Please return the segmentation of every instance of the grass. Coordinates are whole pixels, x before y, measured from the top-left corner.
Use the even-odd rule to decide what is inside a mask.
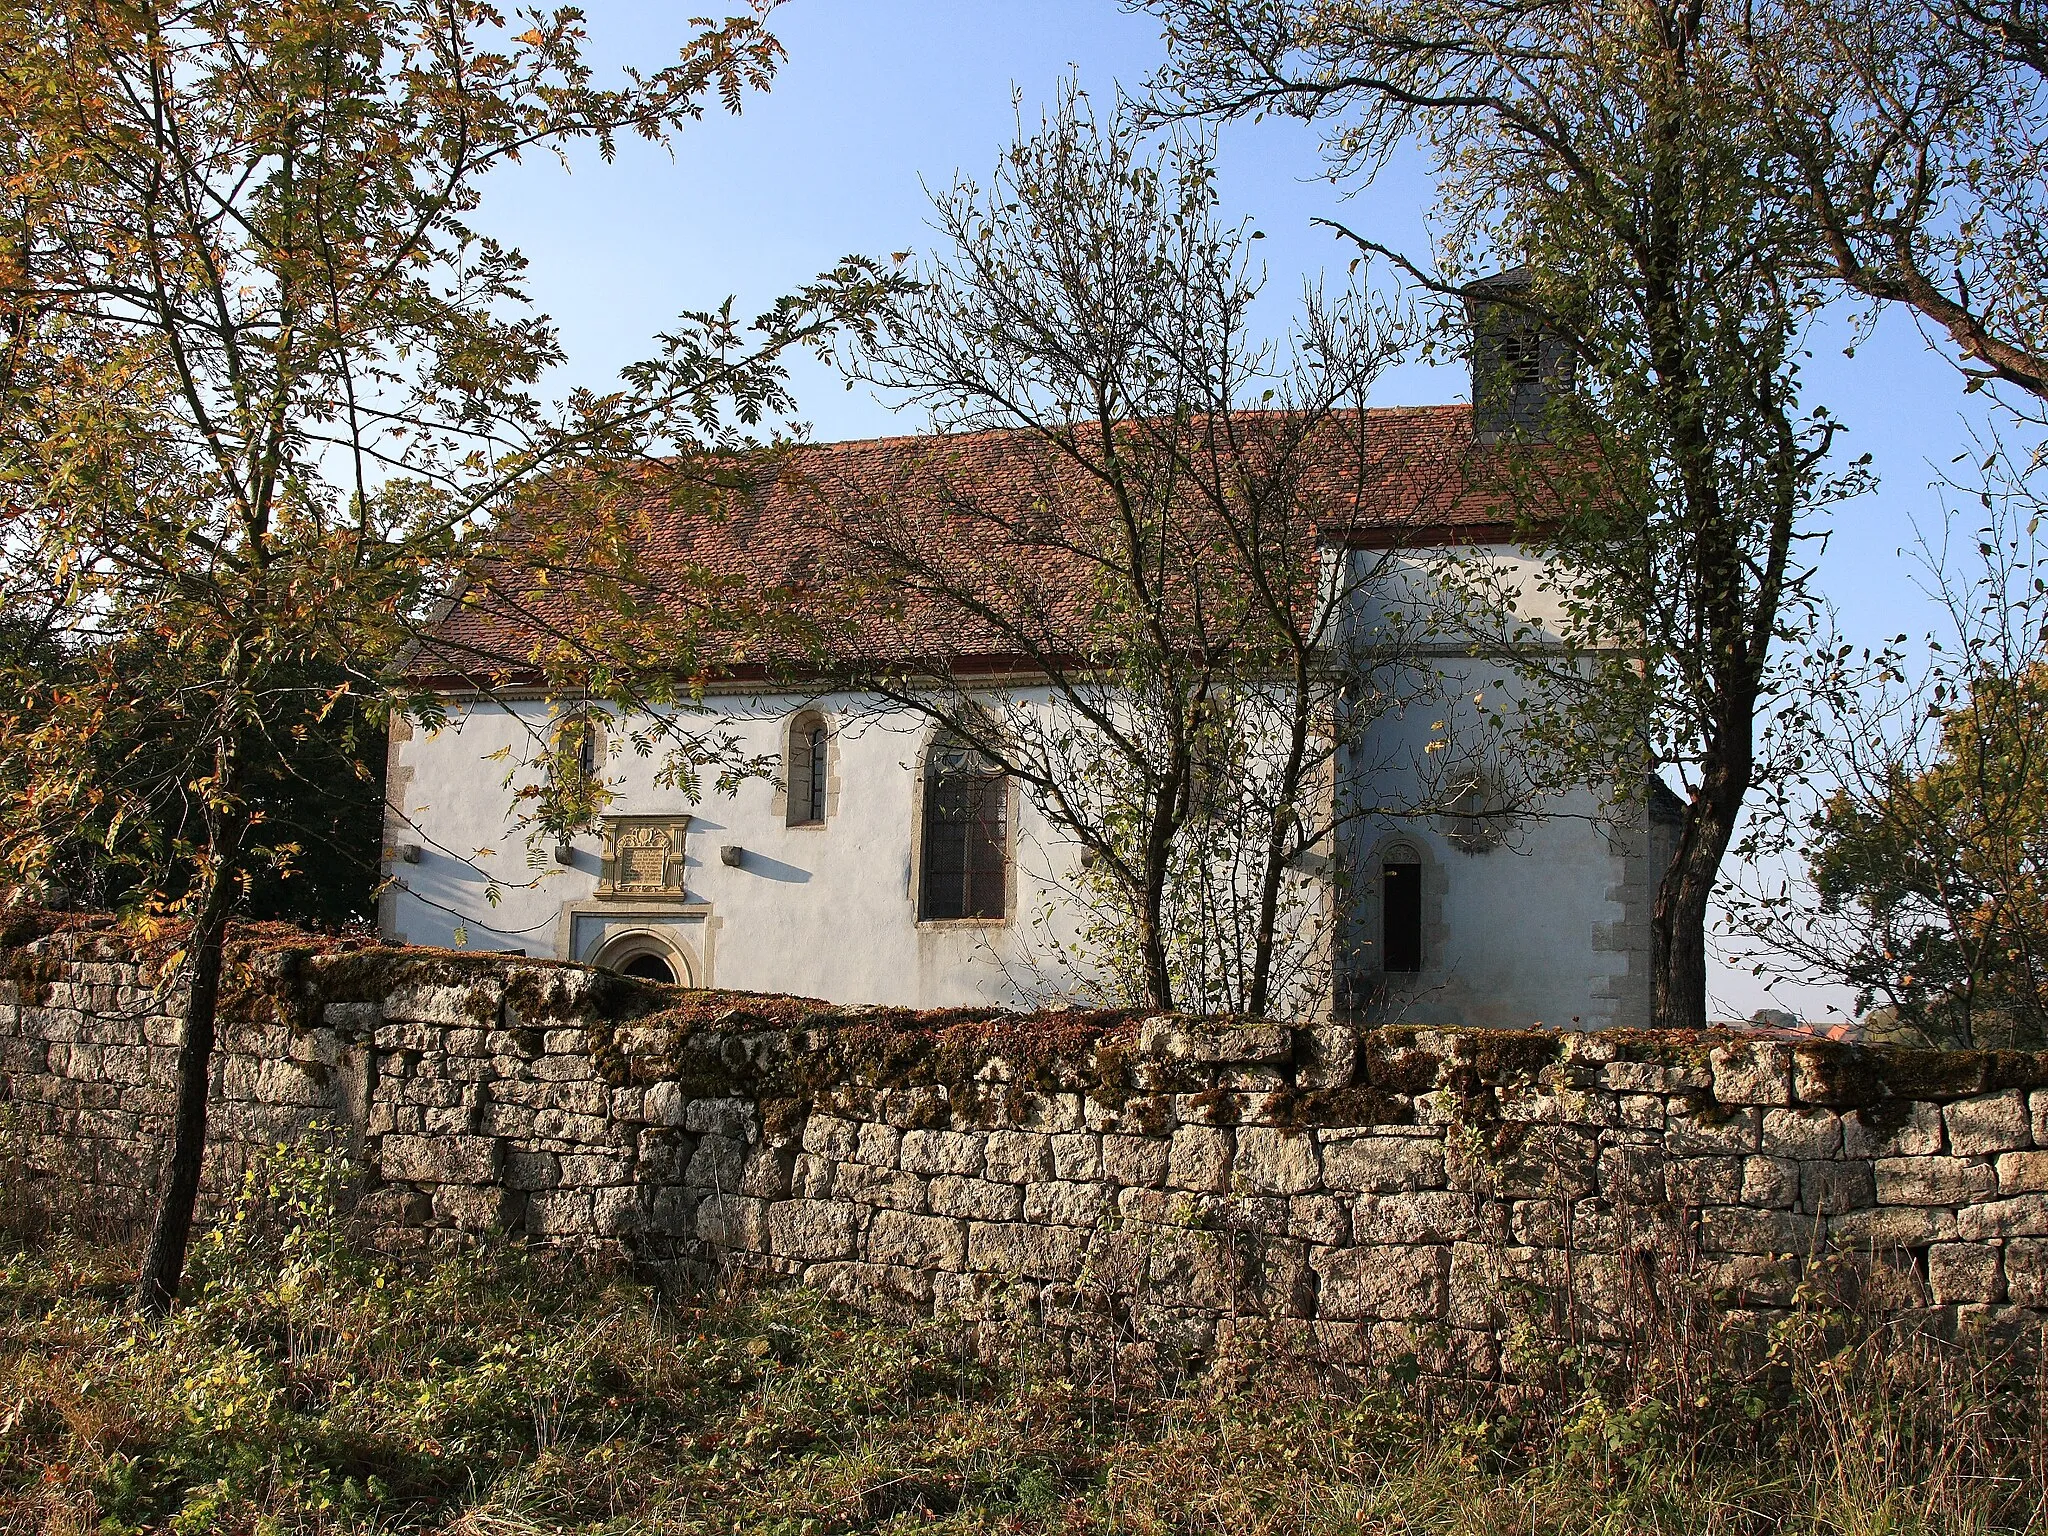
[[[2045,1530],[2041,1382],[2019,1352],[1972,1350],[1814,1312],[1746,1367],[1649,1352],[1619,1380],[1576,1377],[1567,1358],[1546,1382],[1468,1392],[1420,1381],[1359,1384],[1302,1360],[1227,1361],[1144,1394],[1069,1377],[1042,1342],[1021,1334],[984,1365],[963,1356],[950,1329],[882,1325],[793,1290],[666,1302],[630,1277],[510,1249],[400,1262],[364,1251],[333,1214],[341,1170],[288,1155],[259,1177],[201,1247],[187,1304],[163,1327],[141,1324],[125,1308],[130,1255],[58,1236],[16,1247],[0,1269],[0,1529],[9,1532],[448,1532],[490,1536],[561,1530],[778,1533],[921,1532],[1817,1533],[1862,1536]]]

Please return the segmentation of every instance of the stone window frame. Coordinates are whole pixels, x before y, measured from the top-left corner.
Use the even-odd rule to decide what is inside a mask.
[[[621,945],[628,937],[655,936],[669,948],[680,952],[694,988],[713,987],[717,968],[716,935],[720,924],[711,904],[700,900],[677,901],[671,898],[595,897],[563,902],[559,913],[552,957],[564,963],[592,965],[614,945]],[[592,919],[615,931],[600,939],[586,955],[577,954],[578,927],[581,919]]]
[[[1016,776],[1006,772],[1001,775],[1005,788],[1004,813],[1004,911],[1001,917],[928,918],[923,915],[923,889],[927,791],[931,754],[944,744],[960,741],[958,732],[937,728],[928,733],[913,763],[910,853],[906,892],[915,926],[919,931],[988,930],[1012,927],[1018,912],[1018,856],[1020,789]]]
[[[1367,974],[1385,978],[1390,985],[1415,986],[1431,978],[1441,978],[1447,971],[1448,926],[1446,911],[1448,870],[1428,839],[1402,829],[1383,835],[1370,846],[1360,871],[1363,894],[1356,931],[1363,936],[1368,963],[1361,968]],[[1383,866],[1389,862],[1414,862],[1421,869],[1421,967],[1417,971],[1389,972],[1383,966],[1382,913]]]
[[[837,733],[824,710],[806,707],[791,718],[784,733],[783,778],[780,797],[785,826],[793,830],[816,831],[825,829],[838,815],[839,787]],[[815,772],[813,747],[803,739],[812,732],[820,732],[825,764],[819,785],[818,803],[812,802],[811,789],[810,777]],[[820,813],[815,816],[808,814],[813,807]]]
[[[598,896],[613,899],[684,898],[686,894],[686,859],[688,831],[693,818],[687,813],[668,815],[634,815],[606,816],[601,820],[604,840]],[[669,840],[660,885],[622,884],[618,879],[621,851],[627,840],[665,832]]]
[[[611,744],[608,717],[604,711],[590,707],[581,707],[564,716],[562,730],[577,730],[577,769],[588,780],[599,781],[608,759]]]

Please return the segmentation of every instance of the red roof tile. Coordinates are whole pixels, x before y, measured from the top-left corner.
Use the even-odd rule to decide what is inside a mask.
[[[708,503],[697,477],[685,488],[657,465],[607,504],[636,514],[634,554],[646,579],[642,635],[689,637],[677,650],[711,673],[744,675],[796,657],[788,632],[721,624],[714,610],[732,603],[828,620],[811,634],[830,651],[874,661],[941,659],[952,666],[1015,663],[1021,652],[1004,627],[1031,624],[1049,635],[1078,623],[1089,587],[1087,564],[1053,510],[1103,490],[1042,440],[1019,430],[801,445],[724,467],[740,483]],[[1334,425],[1301,476],[1304,537],[1322,545],[1416,546],[1498,540],[1510,531],[1506,496],[1479,488],[1483,469],[1500,451],[1474,445],[1466,405],[1374,410]],[[542,654],[579,645],[592,604],[585,580],[560,568],[544,583],[530,573],[542,559],[481,562],[463,598],[436,626],[410,667],[412,677],[446,684],[535,673]],[[989,593],[1002,618],[986,621],[919,590],[919,582],[885,571],[861,542],[880,520],[904,535],[906,545],[953,581]],[[530,517],[504,547],[518,551],[542,519]],[[1242,412],[1232,426],[1246,430],[1273,418]]]

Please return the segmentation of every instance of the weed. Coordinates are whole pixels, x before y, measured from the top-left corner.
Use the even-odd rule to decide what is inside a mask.
[[[1409,1371],[1364,1383],[1312,1360],[1265,1353],[1172,1377],[1154,1394],[1075,1378],[1028,1331],[993,1365],[966,1359],[946,1326],[883,1326],[796,1290],[664,1301],[625,1277],[535,1252],[497,1249],[402,1261],[350,1241],[348,1166],[328,1152],[286,1149],[252,1172],[196,1254],[190,1300],[165,1325],[142,1324],[125,1309],[127,1254],[51,1235],[0,1260],[0,1532],[302,1536],[350,1531],[510,1536],[572,1528],[814,1536],[840,1532],[1443,1533],[1578,1532],[1861,1536],[2048,1531],[2040,1502],[2048,1479],[2039,1352],[1944,1341],[1902,1325],[1861,1322],[1823,1290],[1752,1353],[1711,1348],[1706,1333],[1650,1342],[1623,1361],[1588,1351],[1502,1389],[1460,1391]]]

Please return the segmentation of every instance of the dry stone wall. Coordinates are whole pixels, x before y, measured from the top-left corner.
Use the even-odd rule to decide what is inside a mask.
[[[1043,1324],[1096,1348],[1204,1350],[1230,1334],[1286,1335],[1346,1362],[1418,1360],[1431,1371],[1499,1371],[1505,1338],[1615,1337],[1668,1305],[1674,1288],[1753,1314],[1787,1306],[1809,1266],[1830,1254],[1854,1260],[1878,1305],[1924,1311],[1947,1327],[2032,1325],[2048,1319],[2048,1058],[2004,1053],[1933,1054],[1743,1037],[1293,1027],[1122,1015],[913,1015],[733,994],[677,993],[571,967],[432,952],[271,944],[240,951],[215,1086],[213,1189],[279,1141],[325,1127],[366,1166],[366,1215],[394,1242],[450,1241],[481,1234],[608,1248],[677,1278],[735,1269],[796,1279],[873,1310]],[[168,1114],[176,1000],[159,994],[151,966],[110,930],[85,929],[0,952],[0,1051],[13,1177],[96,1212],[140,1209]]]

